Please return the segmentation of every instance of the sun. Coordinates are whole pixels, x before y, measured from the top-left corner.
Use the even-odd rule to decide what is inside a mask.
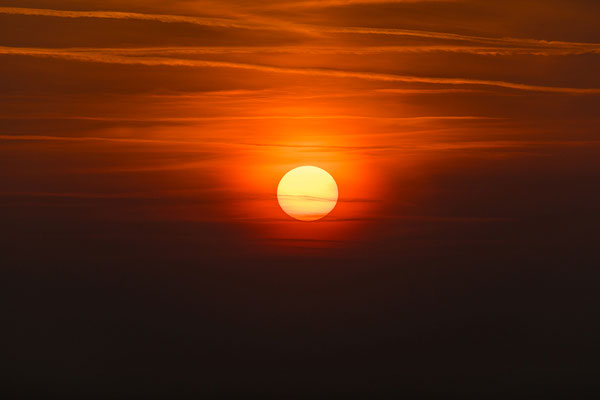
[[[303,221],[314,221],[322,218],[331,212],[337,203],[338,197],[338,188],[335,180],[328,172],[320,168],[313,166],[301,166],[291,170],[284,175],[279,183],[277,190],[277,196],[279,204],[285,213],[294,218]]]

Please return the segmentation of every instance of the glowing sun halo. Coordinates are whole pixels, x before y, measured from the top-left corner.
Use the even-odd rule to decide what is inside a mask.
[[[284,175],[280,182],[277,189],[277,195],[279,204],[285,213],[294,218],[303,221],[314,221],[324,217],[331,212],[337,203],[338,197],[338,190],[336,182],[330,174],[324,170],[320,168],[312,166],[303,166],[292,169]]]

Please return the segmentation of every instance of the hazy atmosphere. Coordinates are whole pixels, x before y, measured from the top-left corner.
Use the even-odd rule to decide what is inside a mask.
[[[598,297],[600,169],[600,2],[589,0],[452,1],[317,0],[263,1],[20,0],[0,2],[0,262],[8,295],[6,391],[12,394],[145,394],[462,393],[578,393],[598,388]],[[277,186],[286,172],[306,164],[327,170],[337,184],[335,208],[321,219],[310,222],[294,220],[278,205]]]

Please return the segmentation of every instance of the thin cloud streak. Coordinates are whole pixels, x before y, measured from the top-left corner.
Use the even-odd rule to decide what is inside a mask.
[[[387,74],[374,72],[350,71],[321,68],[295,68],[253,64],[216,61],[145,57],[127,57],[97,53],[72,52],[59,49],[0,47],[0,54],[55,58],[59,58],[77,61],[135,65],[222,68],[244,69],[270,73],[277,73],[346,78],[391,82],[436,84],[447,85],[480,85],[519,90],[571,94],[600,94],[600,88],[582,88],[560,87],[537,85],[503,81],[461,78],[426,77],[406,75]]]
[[[201,142],[177,140],[157,140],[151,139],[129,138],[104,137],[66,136],[33,135],[32,135],[0,135],[0,140],[15,141],[54,141],[77,142],[109,142],[126,143],[149,144],[178,144],[185,145],[200,144]]]
[[[600,52],[600,44],[562,41],[551,41],[539,39],[506,37],[500,38],[457,34],[453,33],[391,28],[357,27],[335,27],[293,23],[284,20],[256,15],[244,14],[230,14],[229,18],[203,17],[165,14],[153,14],[111,11],[79,11],[44,9],[12,7],[0,7],[0,14],[38,16],[65,18],[88,18],[109,19],[140,20],[167,23],[184,23],[203,26],[226,28],[260,30],[275,30],[295,32],[301,32],[314,35],[337,34],[388,35],[443,40],[462,41],[497,45],[512,46],[549,48],[573,54],[596,53]],[[372,3],[384,3],[384,1],[375,1]],[[222,13],[227,11],[223,9],[218,10]],[[542,54],[555,55],[551,52]],[[525,48],[517,51],[524,52]]]
[[[41,115],[28,115],[24,116],[0,116],[0,120],[31,120],[35,119],[46,120],[70,120],[120,122],[190,122],[218,121],[239,120],[275,120],[288,119],[292,120],[331,119],[356,119],[373,120],[396,121],[446,120],[500,120],[506,118],[496,117],[474,116],[418,116],[398,117],[376,116],[346,115],[267,115],[245,116],[228,116],[188,117],[113,117],[99,116]]]
[[[184,23],[205,26],[228,28],[255,29],[267,29],[267,27],[244,23],[228,19],[211,17],[202,17],[160,14],[151,14],[127,12],[109,11],[78,11],[60,10],[8,7],[0,7],[0,14],[53,17],[62,18],[87,18],[108,19],[141,20],[168,23]]]
[[[545,141],[541,140],[513,140],[465,141],[428,144],[421,144],[414,142],[406,142],[400,145],[381,145],[359,146],[303,144],[260,143],[244,142],[230,142],[179,140],[160,140],[133,138],[93,137],[78,136],[74,137],[39,135],[0,135],[0,140],[21,141],[41,141],[94,142],[99,141],[146,144],[157,144],[161,145],[170,144],[213,146],[218,147],[265,147],[322,150],[344,150],[348,151],[375,150],[446,150],[469,149],[498,148],[532,147],[541,146],[586,146],[599,145],[600,141],[582,140],[578,141],[552,140]]]
[[[92,52],[119,55],[171,56],[175,55],[179,56],[221,54],[255,54],[259,53],[280,54],[312,54],[319,55],[328,54],[351,55],[386,54],[407,53],[431,53],[438,52],[463,53],[490,56],[525,55],[546,56],[558,56],[592,54],[600,54],[600,46],[544,48],[520,47],[441,45],[422,45],[416,46],[408,45],[406,46],[362,46],[324,47],[302,46],[216,46],[210,47],[206,46],[200,47],[140,47],[118,48],[66,48],[62,50],[77,52]]]
[[[276,9],[280,10],[289,9],[306,8],[310,9],[315,8],[342,7],[357,5],[367,5],[390,4],[422,3],[431,2],[455,2],[461,0],[308,0],[304,1],[295,1],[283,2],[273,5],[264,7],[260,9]]]
[[[232,29],[261,30],[274,30],[294,32],[301,32],[305,34],[315,34],[316,30],[312,28],[299,24],[290,23],[276,19],[244,14],[236,14],[228,12],[229,16],[227,18],[219,17],[203,17],[167,14],[153,14],[129,12],[111,11],[80,11],[45,9],[10,7],[0,7],[0,14],[32,16],[63,18],[88,18],[122,20],[136,20],[166,23],[181,23],[209,27]],[[218,10],[222,13],[226,11],[223,9]]]
[[[370,34],[371,35],[388,35],[447,40],[464,41],[477,43],[498,44],[512,46],[536,46],[556,48],[581,49],[591,49],[596,51],[600,48],[600,44],[596,43],[591,43],[560,41],[552,41],[536,39],[522,38],[510,38],[512,37],[499,38],[465,35],[451,33],[427,31],[402,29],[388,28],[352,27],[320,27],[321,32],[328,33]]]

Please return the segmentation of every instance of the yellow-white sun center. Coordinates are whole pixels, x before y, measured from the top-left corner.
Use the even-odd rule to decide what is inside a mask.
[[[277,190],[278,202],[285,213],[292,217],[302,221],[312,221],[317,220],[325,216],[331,212],[337,203],[338,197],[338,188],[336,183],[332,176],[327,172],[320,168],[312,166],[303,166],[293,169],[285,174],[279,183]]]

